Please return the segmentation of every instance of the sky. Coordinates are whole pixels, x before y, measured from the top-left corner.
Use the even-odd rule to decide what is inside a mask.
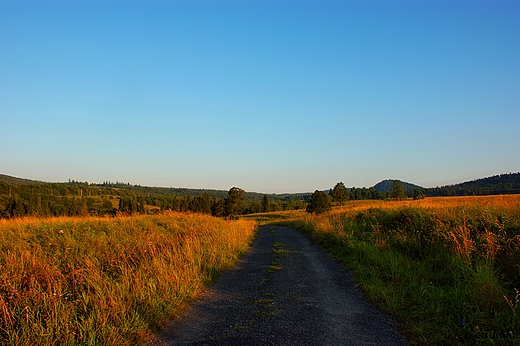
[[[144,185],[228,190],[232,186],[263,193],[305,192],[330,188],[341,181],[348,187],[369,187],[385,179],[398,179],[430,188],[520,170],[520,1],[488,0],[394,0],[319,1],[303,0],[171,0],[87,0],[48,1],[0,0],[0,173],[37,180],[63,182],[70,179],[89,182],[118,181]]]

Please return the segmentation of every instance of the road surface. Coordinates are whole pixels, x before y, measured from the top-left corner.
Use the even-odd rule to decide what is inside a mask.
[[[355,285],[350,276],[340,263],[330,257],[298,231],[282,226],[261,226],[256,238],[249,251],[234,268],[226,272],[195,301],[188,307],[184,313],[147,342],[146,346],[185,345],[379,345],[408,345],[407,341],[397,330],[393,320],[369,304],[362,293]]]

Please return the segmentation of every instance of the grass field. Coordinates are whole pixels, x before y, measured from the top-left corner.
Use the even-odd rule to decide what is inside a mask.
[[[520,344],[520,195],[507,195],[503,196],[430,198],[414,201],[353,201],[322,215],[304,215],[280,222],[303,231],[326,248],[352,270],[356,280],[366,293],[370,300],[383,310],[396,316],[403,324],[403,329],[414,343],[433,345],[462,344]]]
[[[155,216],[140,216],[109,218],[72,218],[0,220],[0,345],[135,345],[140,343],[146,335],[158,329],[160,325],[181,311],[182,307],[206,284],[235,263],[239,255],[247,249],[255,233],[256,222],[247,220],[229,221],[198,214],[169,213]]]
[[[520,195],[476,197],[445,197],[398,201],[351,201],[323,215],[310,215],[301,210],[250,215],[241,220],[229,221],[198,214],[172,213],[110,218],[29,218],[0,221],[0,345],[135,345],[181,311],[184,305],[196,296],[200,289],[224,270],[232,266],[252,241],[257,223],[283,223],[303,231],[345,263],[370,300],[383,310],[396,316],[413,343],[433,345],[458,344],[520,344]]]

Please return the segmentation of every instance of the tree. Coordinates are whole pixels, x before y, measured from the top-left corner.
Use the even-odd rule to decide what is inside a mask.
[[[357,188],[353,187],[350,189],[350,193],[349,195],[351,196],[349,196],[351,200],[356,200],[356,189]]]
[[[78,210],[78,215],[83,216],[87,216],[88,214],[88,209],[87,205],[86,200],[82,198],[81,203]]]
[[[21,217],[25,215],[26,213],[26,207],[21,199],[17,196],[12,196],[9,200],[5,209],[5,213],[10,217],[12,218]]]
[[[283,208],[281,204],[279,202],[275,201],[274,202],[270,202],[269,207],[271,212],[272,211],[278,211],[283,210]]]
[[[245,199],[245,192],[243,189],[236,187],[232,187],[228,193],[228,197],[225,202],[225,210],[227,216],[236,216],[242,212],[243,206]]]
[[[348,190],[343,183],[344,182],[340,182],[336,184],[332,190],[332,196],[337,203],[338,201],[340,205],[344,205],[343,204],[349,197],[349,192]]]
[[[179,212],[181,207],[181,202],[179,197],[175,196],[174,197],[171,202],[171,210]]]
[[[214,216],[219,217],[224,216],[225,212],[225,201],[222,199],[217,199],[216,196],[213,196],[213,199],[211,205],[211,214]]]
[[[146,212],[145,201],[144,197],[140,196],[136,199],[136,211],[141,214],[147,213]]]
[[[245,213],[248,214],[261,213],[262,211],[262,206],[261,202],[257,201],[253,201],[255,202],[250,203],[248,207],[245,209]]]
[[[307,213],[312,213],[319,214],[328,211],[332,209],[332,200],[331,196],[323,191],[316,190],[311,196],[306,209]]]
[[[400,200],[405,199],[406,196],[405,193],[404,187],[402,182],[398,180],[394,180],[393,182],[392,189],[390,194],[390,198]]]
[[[209,214],[211,213],[211,201],[209,195],[206,193],[202,193],[204,194],[195,197],[192,201],[189,209],[194,212]]]
[[[107,212],[108,212],[112,211],[113,207],[112,203],[107,199],[105,197],[102,201],[102,208]]]
[[[414,192],[413,199],[416,200],[420,199],[424,199],[425,197],[424,191],[421,189],[416,189],[418,190],[414,190]]]
[[[262,212],[268,212],[269,210],[269,200],[267,195],[265,193],[262,198],[262,203],[261,201],[262,208]]]
[[[118,206],[119,212],[126,213],[130,215],[134,214],[138,212],[138,208],[141,208],[138,203],[136,197],[132,196],[133,197],[122,196],[119,200],[119,204]],[[144,204],[142,207],[144,208]]]

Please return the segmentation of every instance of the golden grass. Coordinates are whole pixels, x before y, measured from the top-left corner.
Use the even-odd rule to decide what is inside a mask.
[[[162,215],[109,218],[51,218],[47,219],[29,218],[0,221],[0,344],[19,345],[87,344],[104,345],[134,345],[174,315],[221,271],[233,265],[240,254],[247,249],[254,235],[256,223],[248,220],[229,221],[198,214],[167,213]]]
[[[249,220],[253,220],[257,221],[261,225],[270,223],[278,221],[299,219],[303,217],[307,214],[303,208],[299,210],[291,210],[279,211],[260,213],[249,214],[241,216],[242,219]]]
[[[409,199],[399,201],[389,200],[371,200],[349,201],[342,207],[335,207],[332,212],[342,213],[348,211],[356,211],[365,210],[373,208],[392,209],[403,207],[412,207],[432,209],[439,209],[457,207],[479,206],[482,207],[503,207],[508,208],[520,206],[520,194],[514,195],[501,195],[479,196],[461,196],[439,197],[429,197],[422,199],[415,200]]]
[[[353,213],[376,208],[387,209],[396,209],[404,207],[413,207],[438,210],[462,207],[494,207],[510,209],[513,208],[520,208],[520,194],[515,195],[466,196],[432,197],[418,200],[408,199],[399,201],[393,200],[353,200],[345,202],[343,206],[334,206],[332,210],[322,215],[311,215],[306,213],[305,209],[280,211],[252,214],[242,216],[243,219],[254,220],[262,224],[267,224],[275,222],[302,220],[310,221],[316,219],[322,220],[325,215],[329,218],[332,215],[340,216],[346,213]]]

